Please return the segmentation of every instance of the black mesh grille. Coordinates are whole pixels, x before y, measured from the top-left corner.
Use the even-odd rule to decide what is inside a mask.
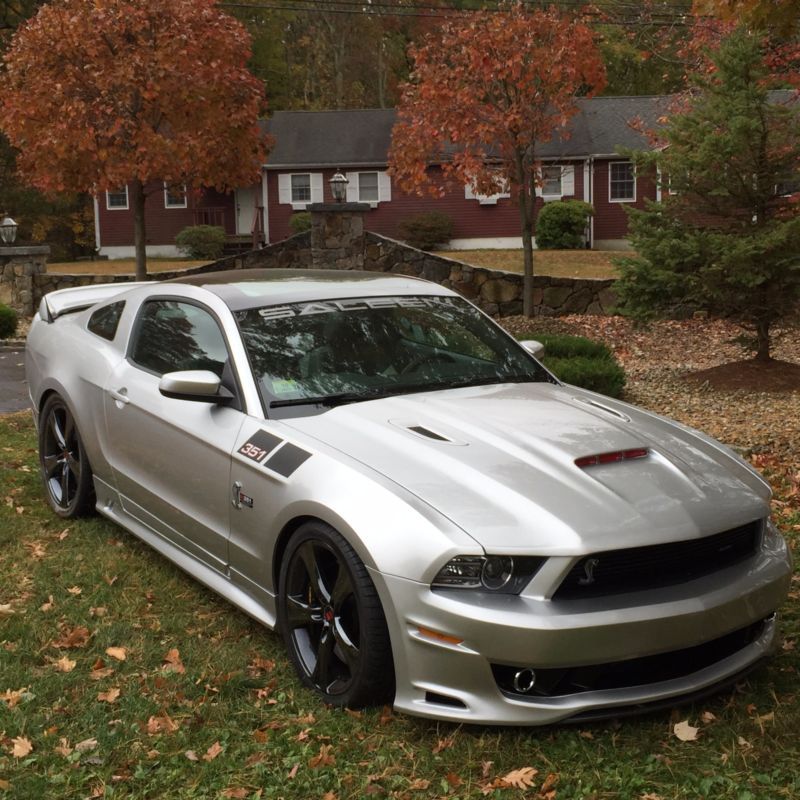
[[[554,600],[596,597],[660,587],[681,583],[712,573],[751,557],[758,547],[762,521],[758,520],[742,526],[700,539],[596,553],[585,557],[575,564],[554,595]]]

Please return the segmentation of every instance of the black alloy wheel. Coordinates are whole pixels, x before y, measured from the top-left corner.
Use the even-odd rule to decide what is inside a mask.
[[[90,512],[94,505],[94,491],[91,471],[81,439],[71,412],[60,396],[52,395],[46,402],[41,412],[39,424],[39,455],[41,472],[48,500],[55,513],[64,518],[72,518],[82,516]]]
[[[338,532],[322,522],[313,521],[302,525],[291,537],[282,561],[279,583],[279,624],[288,648],[290,657],[302,681],[321,695],[325,702],[337,706],[359,707],[391,701],[394,690],[394,674],[388,631],[379,598],[365,567],[352,548]]]

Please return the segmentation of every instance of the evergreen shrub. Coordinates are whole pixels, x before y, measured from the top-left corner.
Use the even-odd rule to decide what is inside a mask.
[[[453,220],[449,215],[435,211],[416,214],[401,221],[399,225],[400,233],[407,243],[414,247],[424,250],[429,250],[446,243],[452,238]]]
[[[563,201],[546,203],[537,216],[535,236],[537,249],[577,249],[585,247],[584,235],[588,222],[589,217],[594,213],[593,207],[588,203],[577,200]]]
[[[12,308],[4,304],[0,303],[0,339],[5,339],[12,338],[15,334],[17,329],[18,319],[16,311]]]
[[[225,241],[225,233],[223,228],[219,226],[200,225],[187,227],[180,231],[176,237],[176,244],[179,250],[193,259],[216,260],[222,257]]]

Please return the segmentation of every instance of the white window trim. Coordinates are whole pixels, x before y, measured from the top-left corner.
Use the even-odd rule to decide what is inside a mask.
[[[129,210],[129,197],[128,188],[125,184],[124,189],[126,201],[124,206],[117,206],[119,205],[111,206],[110,204],[109,195],[112,193],[108,190],[106,190],[106,210],[110,211],[114,211]],[[117,194],[121,194],[121,190],[118,190],[113,193]]]
[[[498,192],[488,195],[481,194],[475,191],[474,187],[469,183],[465,185],[465,199],[470,200],[477,200],[480,205],[497,205],[499,199],[506,199],[511,197],[510,191],[504,191]]]
[[[632,163],[633,162],[621,160],[608,163],[608,197],[609,203],[635,203],[637,198],[637,177],[635,169]],[[617,164],[630,164],[633,171],[633,198],[612,198],[611,194],[612,178],[612,166]]]
[[[164,181],[164,205],[165,209],[184,209],[188,207],[188,195],[186,185],[183,183],[183,204],[169,203],[168,184]]]
[[[541,196],[544,201],[563,198],[563,166],[559,164],[553,165],[549,165],[542,165],[541,172],[542,185],[541,186]],[[544,191],[546,183],[545,174],[545,169],[559,170],[558,182],[559,184],[559,190],[557,193],[547,192]]]
[[[380,178],[377,170],[364,170],[356,173],[356,179],[357,183],[356,187],[358,200],[356,202],[367,203],[373,208],[377,207],[377,206],[380,201]],[[361,186],[360,179],[363,174],[374,174],[376,178],[376,189],[378,193],[378,198],[373,200],[361,200]]]
[[[308,204],[313,202],[312,178],[310,172],[305,172],[301,173],[289,173],[289,188],[291,205],[294,210],[305,210]],[[309,182],[309,195],[310,199],[306,201],[295,201],[292,195],[293,190],[292,178],[296,176],[308,176]]]
[[[348,180],[346,191],[346,196],[347,202],[355,202],[367,204],[373,209],[377,208],[379,204],[391,202],[391,180],[388,174],[385,170],[373,169],[369,170],[349,171],[345,173]],[[378,200],[360,200],[360,174],[375,174],[377,178]]]

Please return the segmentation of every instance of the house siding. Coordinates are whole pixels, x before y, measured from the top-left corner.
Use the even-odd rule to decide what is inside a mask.
[[[163,184],[154,182],[146,187],[148,194],[145,204],[145,223],[146,245],[151,246],[174,246],[176,235],[183,229],[194,224],[194,209],[224,207],[224,226],[227,234],[235,232],[235,204],[233,194],[224,194],[212,189],[205,189],[199,194],[190,190],[187,195],[187,208],[166,208]],[[99,242],[101,249],[117,247],[129,247],[133,246],[134,213],[129,200],[129,209],[108,210],[105,193],[98,195]]]
[[[403,220],[421,213],[436,211],[449,215],[453,220],[453,239],[461,239],[518,237],[520,233],[519,209],[511,198],[500,198],[496,205],[481,205],[478,200],[465,198],[464,186],[453,181],[444,184],[441,168],[432,167],[430,171],[433,184],[443,187],[443,195],[439,197],[403,193],[393,180],[391,201],[381,203],[366,212],[364,224],[366,230],[393,238],[400,238],[400,225]],[[333,202],[329,182],[336,170],[295,169],[291,170],[267,170],[269,215],[269,241],[277,242],[293,234],[288,221],[294,213],[290,204],[279,202],[278,191],[279,175],[310,171],[323,173],[324,202]],[[574,166],[575,184],[574,194],[564,199],[583,198],[583,161],[565,162]],[[373,171],[371,168],[341,165],[342,172]],[[537,213],[543,202],[537,197]]]
[[[652,176],[640,173],[636,177],[636,202],[610,202],[609,197],[609,163],[624,160],[622,158],[594,160],[592,195],[592,204],[594,208],[594,241],[612,240],[621,240],[627,238],[628,228],[628,219],[625,207],[641,209],[645,207],[646,200],[656,200],[656,183]]]

